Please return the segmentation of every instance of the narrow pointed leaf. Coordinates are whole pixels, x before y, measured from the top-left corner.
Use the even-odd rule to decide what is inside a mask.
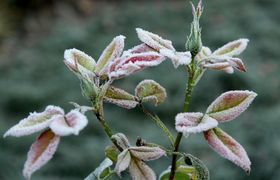
[[[145,80],[141,82],[137,85],[137,86],[135,90],[135,95],[143,102],[153,99],[155,103],[155,105],[157,105],[163,102],[167,96],[166,93],[165,89],[157,83],[155,81],[151,80]]]
[[[216,70],[222,70],[226,68],[232,66],[227,62],[217,62],[213,63],[207,63],[202,66],[205,68]]]
[[[81,130],[87,125],[88,121],[85,115],[76,110],[71,110],[69,113],[64,116],[60,115],[58,115],[56,116],[54,121],[50,124],[50,127],[54,133],[60,136],[67,136],[71,134],[78,135]]]
[[[132,54],[137,54],[145,52],[157,52],[156,50],[144,43],[139,45],[138,45],[126,51],[124,51],[124,55],[129,54],[127,53]]]
[[[202,113],[180,113],[175,117],[176,123],[175,122],[177,132],[181,132],[187,137],[189,133],[197,133],[205,131],[213,128],[217,126],[218,124],[218,122],[214,119],[208,116],[209,115],[204,115],[204,117]]]
[[[218,154],[227,159],[231,161],[245,170],[248,175],[250,171],[250,167],[251,163],[245,150],[238,142],[219,128],[217,127],[216,127],[212,129],[204,132],[204,135],[207,142]]]
[[[93,171],[95,172],[92,172],[89,176],[84,179],[85,180],[106,180],[110,178],[110,177],[104,179],[104,177],[106,177],[111,173],[110,166],[113,165],[112,161],[108,158],[107,158],[99,165],[100,166]]]
[[[146,31],[140,28],[136,28],[137,33],[140,40],[149,46],[158,51],[160,51],[162,49],[169,49],[175,51],[174,47],[172,46],[172,42],[168,40],[166,40],[162,38],[156,34]]]
[[[126,169],[126,167],[127,169],[131,161],[131,156],[129,151],[127,150],[129,149],[124,149],[126,150],[123,150],[121,154],[118,155],[118,158],[117,163],[115,167],[115,170],[119,177],[121,177],[121,174],[120,173]]]
[[[223,55],[230,56],[230,57],[238,55],[242,53],[245,49],[246,48],[249,41],[248,39],[240,39],[229,43],[225,45],[213,52],[213,55]]]
[[[129,167],[129,171],[131,176],[133,180],[156,180],[156,176],[153,170],[147,166],[144,162],[137,158],[131,158],[131,161]]]
[[[63,116],[64,114],[64,110],[59,107],[50,105],[48,106],[47,106],[44,112],[40,113],[35,113],[37,112],[32,113],[26,118],[22,120],[16,125],[9,129],[4,135],[4,137],[9,136],[13,136],[18,137],[28,135],[42,130],[48,127],[50,127],[49,126],[55,118],[53,118],[57,115],[59,115]]]
[[[145,161],[148,161],[157,159],[166,154],[166,152],[158,147],[149,147],[142,146],[138,147],[130,147],[129,150],[132,155],[136,157]]]
[[[134,108],[138,103],[139,102],[135,101],[135,97],[132,95],[121,89],[117,88],[113,86],[109,86],[103,98],[104,101],[115,104],[122,107],[129,109]]]
[[[121,35],[116,37],[113,40],[106,48],[103,52],[98,61],[96,65],[95,73],[103,79],[104,79],[107,77],[109,68],[109,63],[113,61],[120,56],[123,50],[124,46],[124,41],[125,37]]]
[[[227,61],[230,65],[241,71],[246,72],[244,65],[241,59],[237,58],[228,58]]]
[[[177,171],[184,173],[187,173],[185,174],[190,173],[194,173],[195,172],[195,168],[190,166],[181,166],[179,167],[178,167]]]
[[[59,136],[54,134],[51,130],[47,130],[40,135],[37,140],[31,147],[29,152],[28,153],[27,159],[25,163],[23,173],[27,180],[29,180],[34,172],[39,169],[49,161],[52,157],[56,150],[59,143],[60,138]]]
[[[215,119],[219,122],[223,122],[232,120],[244,111],[245,111],[250,104],[257,95],[257,94],[251,91],[229,91],[221,95],[207,108],[206,113],[211,117]]]

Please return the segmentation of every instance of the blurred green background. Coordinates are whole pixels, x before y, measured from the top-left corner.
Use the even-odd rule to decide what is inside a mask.
[[[0,131],[2,135],[11,127],[34,111],[41,112],[49,104],[60,106],[67,112],[74,107],[67,102],[76,102],[83,105],[90,105],[80,94],[79,80],[63,63],[63,54],[65,49],[74,48],[80,49],[97,60],[105,48],[115,36],[122,34],[126,36],[125,50],[141,43],[135,31],[136,26],[155,33],[166,39],[172,40],[176,50],[183,51],[186,38],[190,31],[190,24],[192,20],[191,7],[189,1],[174,0],[146,0],[115,1],[67,0],[0,0],[0,116],[1,122]],[[212,180],[264,180],[278,180],[280,175],[280,92],[279,63],[280,51],[280,1],[274,0],[204,0],[203,4],[205,8],[201,20],[203,44],[214,50],[228,42],[241,38],[248,38],[250,41],[246,51],[241,54],[247,73],[235,71],[233,75],[220,71],[208,70],[194,90],[191,100],[190,111],[205,111],[208,105],[223,92],[230,90],[250,90],[259,94],[247,110],[233,121],[218,125],[244,146],[252,162],[252,170],[249,176],[240,168],[215,153],[207,144],[202,134],[191,134],[188,139],[183,138],[179,150],[190,153],[200,158],[208,166]],[[83,179],[97,167],[105,157],[104,151],[106,146],[112,145],[94,116],[90,113],[86,113],[89,120],[88,126],[77,136],[62,137],[58,149],[53,158],[49,163],[33,174],[33,180],[76,180]],[[174,121],[175,115],[182,111],[187,80],[186,68],[182,66],[175,69],[169,59],[157,67],[148,68],[133,75],[116,81],[114,85],[134,94],[134,89],[139,82],[144,79],[153,79],[166,88],[168,96],[164,103],[155,108],[151,101],[144,105],[151,112],[157,114],[168,127],[175,138]],[[139,135],[148,142],[153,142],[169,148],[169,143],[163,132],[137,107],[131,110],[123,109],[117,106],[104,103],[105,118],[113,133],[124,132],[133,145]],[[0,138],[0,180],[23,180],[22,171],[28,149],[40,133],[20,138],[11,137]],[[163,158],[147,163],[158,175],[170,165],[171,159]],[[124,171],[122,179],[131,179]],[[192,1],[197,6],[198,0]],[[118,179],[115,175],[112,179]]]

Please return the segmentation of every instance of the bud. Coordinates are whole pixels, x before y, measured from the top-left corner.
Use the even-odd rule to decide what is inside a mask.
[[[191,52],[192,57],[196,56],[201,50],[202,48],[201,33],[201,29],[199,26],[199,19],[202,13],[203,9],[203,7],[201,7],[202,3],[202,1],[200,1],[198,5],[197,10],[195,10],[194,6],[191,2],[193,13],[194,18],[192,23],[191,26],[191,32],[189,36],[185,46],[186,46],[186,50]]]
[[[81,78],[80,81],[81,79],[81,84],[82,94],[84,98],[92,102],[95,101],[96,98],[98,93],[98,89],[93,83],[89,81],[85,78]]]

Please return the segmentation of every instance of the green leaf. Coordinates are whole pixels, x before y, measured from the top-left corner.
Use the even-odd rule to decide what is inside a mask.
[[[190,173],[194,173],[195,172],[195,168],[190,166],[179,166],[181,167],[177,168],[177,171],[179,171],[183,173],[187,173],[185,174]]]
[[[190,180],[190,175],[188,174],[183,173],[179,171],[177,171],[176,170],[175,175],[173,180]],[[163,172],[162,173],[159,177],[158,179],[161,180],[169,180],[170,172],[170,170],[167,170]]]
[[[185,162],[186,164],[194,166],[195,169],[197,174],[197,177],[202,180],[209,180],[210,178],[209,170],[208,169],[203,162],[199,159],[190,154],[184,153],[185,158]]]
[[[115,146],[109,146],[107,147],[106,148],[105,153],[108,158],[116,164],[117,162],[118,155],[112,151],[116,151],[117,149],[117,147]]]
[[[135,91],[136,96],[140,99],[139,100],[143,102],[153,99],[155,103],[155,105],[157,105],[163,102],[167,96],[166,93],[165,89],[153,80],[145,80],[141,82],[140,82],[136,88]]]
[[[107,180],[111,178],[114,173],[115,175],[115,171],[111,171],[110,168],[110,167],[113,163],[109,158],[106,158],[100,165],[99,167],[94,170],[94,172],[92,172],[89,176],[84,179],[85,180]]]

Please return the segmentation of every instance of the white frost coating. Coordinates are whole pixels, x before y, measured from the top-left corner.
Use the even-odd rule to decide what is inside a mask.
[[[85,53],[77,49],[73,48],[74,49],[69,49],[65,50],[64,55],[65,60],[72,64],[74,67],[78,68],[78,71],[82,74],[90,74],[91,76],[95,76],[94,72],[95,66],[96,64],[94,59]]]
[[[216,128],[204,132],[204,135],[206,140],[210,147],[223,157],[231,161],[242,168],[249,174],[250,170],[250,167],[251,163],[245,150],[239,143],[230,136],[220,129],[221,128],[216,127]]]
[[[55,120],[50,125],[50,127],[55,134],[61,136],[67,136],[71,134],[78,135],[81,130],[88,124],[88,120],[87,120],[86,116],[76,110],[71,110],[69,113],[64,116],[57,116]]]
[[[249,41],[248,39],[238,39],[240,40],[236,40],[229,43],[225,45],[213,52],[213,55],[223,55],[230,56],[230,57],[238,55],[242,53],[246,48]]]
[[[37,112],[32,113],[26,118],[22,120],[7,131],[4,135],[4,137],[9,136],[13,136],[18,137],[32,134],[33,133],[40,131],[48,127],[54,119],[53,116],[56,115],[64,115],[64,110],[59,107],[51,105],[47,106],[44,112],[40,113],[35,113]]]
[[[149,147],[141,146],[143,147],[139,146],[141,147],[130,147],[129,150],[132,155],[136,157],[145,161],[148,161],[157,159],[164,155],[166,155],[166,152],[163,150],[157,147]]]
[[[118,156],[117,165],[116,163],[115,169],[114,169],[120,178],[121,178],[121,174],[120,173],[126,169],[127,169],[131,161],[131,156],[129,151],[127,150],[129,149],[126,149],[122,151]]]
[[[140,40],[149,46],[158,51],[160,51],[162,49],[169,49],[173,51],[175,51],[174,47],[172,46],[172,42],[168,40],[166,40],[159,36],[153,33],[147,31],[140,28],[136,28],[137,33]]]
[[[49,161],[52,157],[56,150],[60,140],[60,137],[57,135],[53,135],[55,137],[51,137],[53,133],[49,129],[41,134],[37,140],[31,147],[28,153],[27,159],[24,165],[24,168],[23,173],[26,179],[28,180],[30,179],[32,174],[39,169]]]
[[[133,160],[132,158],[129,168],[129,172],[133,180],[156,180],[156,176],[153,170],[147,166],[144,162],[139,159],[134,158]]]
[[[125,36],[121,35],[116,37],[112,40],[112,41],[106,48],[101,55],[98,61],[97,62],[95,72],[97,74],[100,76],[105,75],[107,75],[109,70],[109,63],[113,61],[120,56],[123,50],[124,46],[124,42]]]
[[[229,121],[233,119],[239,115],[248,108],[248,107],[253,100],[257,95],[257,94],[251,91],[229,91],[221,95],[207,108],[206,113],[211,117],[217,120],[218,122],[222,122]]]
[[[206,131],[215,127],[218,125],[218,122],[214,119],[208,116],[209,115],[204,115],[204,117],[202,113],[179,113],[175,118],[176,122],[175,123],[175,127],[178,132],[182,132],[184,135],[184,136],[188,137],[189,133],[197,133],[201,132]]]
[[[125,108],[130,109],[135,108],[138,103],[137,101],[129,100],[116,99],[105,97],[104,96],[103,100],[109,103],[112,103]]]
[[[174,66],[176,68],[180,65],[186,65],[190,64],[191,60],[191,53],[189,52],[176,52],[169,49],[162,49],[160,50],[160,54],[162,54],[162,55],[167,57],[171,59]]]

